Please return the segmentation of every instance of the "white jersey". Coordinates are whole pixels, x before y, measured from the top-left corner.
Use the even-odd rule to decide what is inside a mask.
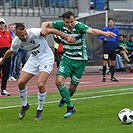
[[[51,70],[52,71],[54,60],[54,55],[45,38],[41,36],[40,35],[41,28],[30,28],[32,29],[27,29],[28,37],[27,41],[26,42],[22,42],[17,36],[13,39],[11,47],[11,51],[16,51],[20,48],[23,48],[30,52],[31,54],[28,60],[22,69],[22,71],[24,71],[31,74],[36,75],[37,75],[41,72],[44,71],[50,74]]]
[[[41,28],[30,28],[32,29],[27,29],[28,37],[28,38],[26,42],[22,42],[17,36],[13,39],[12,43],[11,48],[12,51],[16,51],[20,48],[24,48],[25,49],[31,53],[31,57],[39,59],[43,58],[47,58],[52,56],[53,58],[53,53],[50,47],[49,47],[47,42],[45,38],[41,36],[40,35]]]

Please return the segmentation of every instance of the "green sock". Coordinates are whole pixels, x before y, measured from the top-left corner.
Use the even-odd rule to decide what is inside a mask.
[[[72,90],[71,92],[69,88],[68,90],[70,94],[70,97],[74,95],[73,94],[77,91],[76,90],[72,92]]]
[[[70,94],[66,86],[64,85],[60,86],[58,89],[60,92],[60,94],[65,102],[68,106],[69,107],[73,107],[73,104],[70,98]]]

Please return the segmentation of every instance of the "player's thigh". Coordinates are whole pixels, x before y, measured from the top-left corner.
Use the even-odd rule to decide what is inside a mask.
[[[63,57],[63,58],[60,63],[60,64],[56,73],[57,76],[60,75],[64,77],[65,78],[70,77],[70,75],[71,75],[73,70],[72,69],[72,60],[65,57]]]
[[[58,75],[57,74],[55,83],[57,87],[62,86],[64,84],[65,80],[65,79],[62,75]]]
[[[111,50],[109,56],[110,60],[116,60],[116,50]]]
[[[110,52],[110,56],[109,57],[111,61],[111,65],[114,66],[115,64],[116,56],[116,52],[117,51],[113,50]]]
[[[20,76],[18,80],[18,84],[25,84],[35,75],[25,72],[26,71],[22,71],[20,74]]]
[[[106,59],[106,61],[104,58],[103,62],[103,66],[107,66],[105,65],[109,64],[109,60]]]
[[[45,58],[41,59],[39,63],[39,73],[42,72],[48,72],[46,73],[50,74],[53,68],[54,61],[53,58],[49,58],[51,57],[47,58],[48,59]]]
[[[44,71],[40,72],[40,74],[38,78],[37,84],[43,86],[45,85],[47,80],[49,76],[49,73],[48,73]]]
[[[49,59],[45,59],[45,58],[40,60],[38,69],[39,73],[38,83],[37,83],[40,87],[45,85],[50,73],[51,73],[52,69],[53,69],[53,65],[54,61],[52,57],[51,59],[49,56]]]
[[[82,77],[84,70],[84,69],[86,65],[86,61],[73,61],[73,69],[74,67],[73,72],[71,76],[71,83],[77,86],[79,83]]]
[[[22,71],[35,75],[39,75],[39,68],[38,70],[39,66],[38,64],[40,63],[39,60],[34,60],[33,58],[29,58],[28,61],[27,61],[22,69]]]

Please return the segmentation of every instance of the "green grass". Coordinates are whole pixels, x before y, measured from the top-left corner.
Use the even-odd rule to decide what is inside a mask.
[[[96,89],[78,90],[72,98],[77,111],[74,115],[67,119],[63,118],[64,114],[66,111],[66,107],[58,108],[57,106],[57,102],[60,98],[59,93],[49,93],[46,99],[46,103],[44,106],[43,115],[43,119],[40,121],[34,121],[37,105],[37,95],[28,95],[28,101],[31,105],[29,110],[27,111],[26,115],[22,120],[18,120],[18,114],[21,108],[21,103],[19,97],[4,97],[0,99],[0,132],[3,133],[133,133],[133,124],[129,125],[122,125],[118,119],[118,114],[121,109],[125,108],[129,108],[133,110],[133,85],[128,85],[130,86],[112,87]]]

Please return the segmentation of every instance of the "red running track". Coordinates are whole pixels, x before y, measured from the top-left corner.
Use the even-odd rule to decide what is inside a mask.
[[[118,82],[111,82],[110,79],[110,74],[106,76],[107,80],[106,82],[102,82],[102,76],[101,74],[97,72],[98,73],[93,73],[88,71],[84,74],[78,87],[79,90],[82,89],[99,88],[111,86],[120,86],[129,85],[133,84],[133,73],[128,72],[120,73],[115,73],[115,77],[120,81]],[[58,90],[55,85],[56,69],[57,71],[56,65],[55,63],[54,68],[49,77],[46,84],[47,93],[53,92],[57,92]],[[37,80],[38,76],[34,76],[29,82],[27,85],[28,90],[28,94],[37,94],[38,90],[37,89]],[[17,81],[8,81],[7,86],[7,91],[11,93],[11,96],[18,96],[18,92]],[[66,86],[69,86],[69,79],[66,79],[66,83],[65,81]],[[0,97],[4,97],[5,96],[0,96]]]

